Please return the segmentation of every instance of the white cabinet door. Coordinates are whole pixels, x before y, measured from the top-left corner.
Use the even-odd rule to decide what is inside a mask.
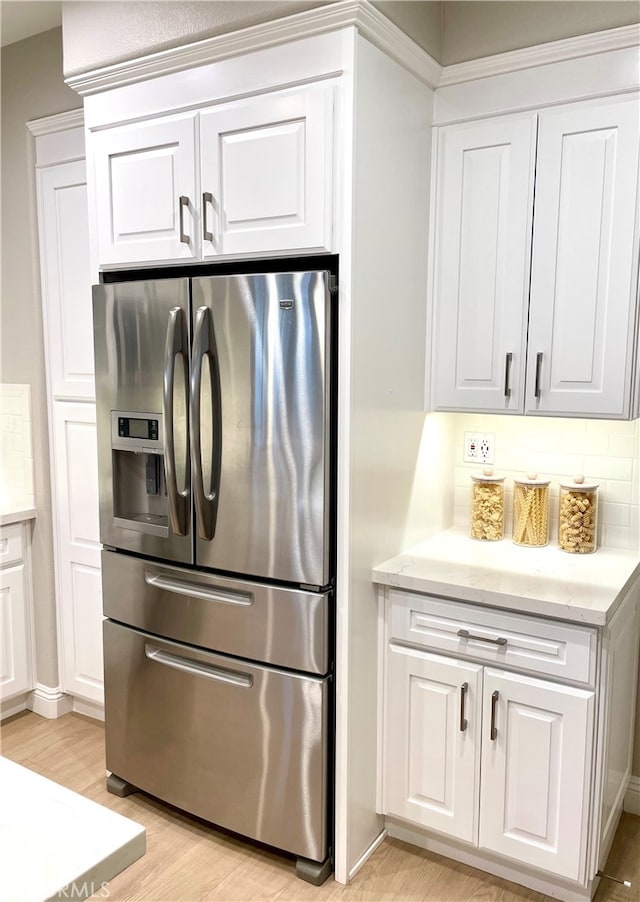
[[[391,645],[387,655],[384,788],[383,794],[385,813],[400,817],[469,842],[477,840],[477,808],[481,722],[482,666]]]
[[[536,135],[536,115],[527,115],[445,127],[440,130],[438,150],[432,361],[432,408],[523,412],[525,356]]]
[[[0,700],[4,700],[32,689],[31,654],[31,645],[29,639],[29,626],[27,618],[27,598],[25,590],[25,564],[21,562],[0,572]]]
[[[332,90],[330,85],[322,84],[236,101],[200,113],[201,179],[203,211],[203,255],[268,253],[302,249],[331,250],[332,150]]]
[[[91,399],[95,398],[90,266],[88,248],[88,220],[85,164],[82,159],[39,170],[38,177],[40,252],[44,320],[50,390],[53,399],[73,397]]]
[[[190,260],[198,257],[200,252],[196,143],[196,113],[189,113],[132,125],[127,125],[95,132],[89,145],[93,155],[95,203],[99,264],[106,266],[140,263]]]
[[[622,417],[629,415],[636,302],[633,277],[637,267],[638,236],[636,230],[640,107],[636,97],[548,110],[540,114],[535,202],[527,383],[527,412]]]
[[[94,702],[103,703],[102,606],[98,502],[97,444],[95,422],[95,405],[77,402],[55,404],[53,431],[55,454],[56,527],[58,596],[61,630],[63,689],[71,694]]]
[[[484,673],[482,751],[482,777],[480,801],[480,847],[575,881],[584,879],[590,777],[594,692],[554,684],[525,676],[486,668]]]

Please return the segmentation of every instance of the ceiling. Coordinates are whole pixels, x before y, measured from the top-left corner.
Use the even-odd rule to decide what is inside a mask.
[[[22,0],[1,0],[0,5],[0,27],[1,47],[61,25],[62,20],[61,3],[56,0]]]

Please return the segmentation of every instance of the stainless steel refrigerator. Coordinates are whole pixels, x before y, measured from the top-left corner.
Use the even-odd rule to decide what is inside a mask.
[[[93,288],[104,615],[106,754],[110,790],[123,795],[138,788],[225,828],[296,855],[298,874],[318,884],[330,872],[333,574],[333,397],[331,272],[322,270],[120,282]]]

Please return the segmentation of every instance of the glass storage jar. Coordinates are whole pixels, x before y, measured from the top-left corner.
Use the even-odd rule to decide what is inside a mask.
[[[549,490],[550,480],[540,478],[534,473],[529,473],[526,478],[514,479],[514,504],[512,536],[514,543],[525,546],[540,547],[548,544],[549,536]]]
[[[470,524],[470,536],[475,539],[487,541],[497,541],[502,539],[504,535],[504,477],[493,475],[493,470],[485,469],[482,474],[471,476],[472,482]]]
[[[598,483],[584,482],[584,476],[575,476],[572,482],[560,483],[558,530],[558,541],[561,548],[565,551],[572,553],[593,553],[597,547]]]

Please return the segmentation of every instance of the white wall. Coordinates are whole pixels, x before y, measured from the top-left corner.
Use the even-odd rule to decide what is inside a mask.
[[[555,0],[551,2],[520,0],[513,2],[498,2],[446,0],[443,5],[443,42],[441,64],[447,65],[588,33],[630,24],[640,21],[640,4],[635,0],[586,0]]]
[[[36,209],[33,140],[25,125],[30,120],[80,107],[81,99],[64,85],[62,78],[62,37],[60,27],[2,48],[1,69],[2,264],[1,279],[1,382],[30,384],[32,406],[34,485],[37,517],[34,525],[32,551],[36,644],[36,677],[38,682],[51,687],[58,686],[56,626],[47,411]]]

